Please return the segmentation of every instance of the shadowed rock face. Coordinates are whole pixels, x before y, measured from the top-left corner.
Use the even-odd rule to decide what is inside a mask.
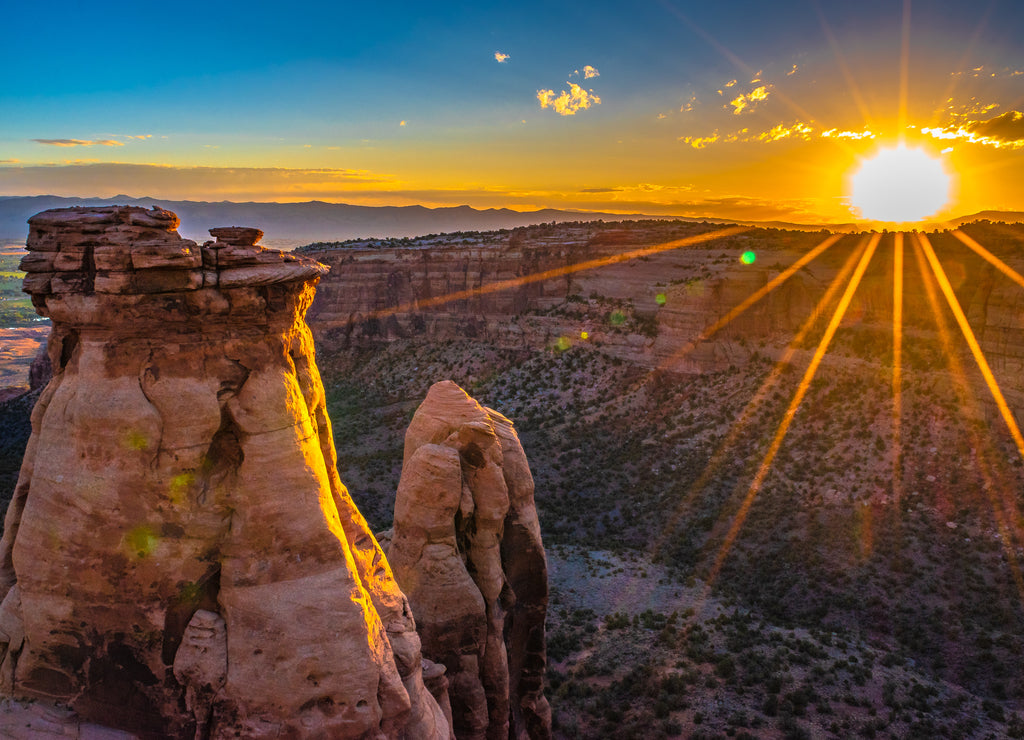
[[[32,415],[33,430],[0,547],[0,688],[7,694],[68,702],[86,718],[156,737],[328,737],[448,738],[449,728],[435,700],[424,690],[419,643],[411,612],[380,549],[338,477],[331,431],[305,316],[324,266],[310,260],[256,246],[258,229],[215,229],[218,240],[201,246],[178,236],[173,212],[113,206],[47,211],[30,219],[25,287],[38,311],[54,320],[49,350],[53,374]]]
[[[481,406],[450,380],[435,384],[417,411],[406,434],[403,469],[396,500],[393,536],[388,553],[397,581],[409,597],[419,628],[425,656],[447,666],[455,734],[459,738],[550,738],[550,710],[542,691],[545,668],[544,625],[548,595],[546,562],[533,495],[533,482],[523,449],[509,419]]]

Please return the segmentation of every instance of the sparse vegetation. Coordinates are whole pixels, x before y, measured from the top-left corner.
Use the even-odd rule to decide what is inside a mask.
[[[647,294],[626,295],[583,277],[502,319],[519,332],[500,335],[485,326],[475,338],[426,325],[393,342],[382,331],[357,344],[339,330],[314,326],[342,477],[375,530],[390,527],[406,425],[432,382],[452,378],[480,401],[514,419],[533,471],[542,530],[552,563],[552,603],[549,615],[550,694],[559,738],[617,737],[1024,737],[1024,607],[1015,576],[1022,553],[1015,512],[1024,486],[1024,465],[960,339],[948,350],[911,256],[907,264],[899,448],[894,435],[890,262],[873,264],[759,487],[751,488],[833,309],[825,305],[794,347],[788,364],[775,366],[849,251],[822,256],[824,268],[802,271],[799,286],[773,296],[693,352],[701,374],[658,366],[684,341],[675,307],[700,299],[724,312],[746,293],[725,294],[742,250],[753,249],[773,276],[823,235],[755,229],[729,245],[717,244],[665,259]],[[566,232],[575,247],[625,248],[689,234],[702,226],[659,221],[644,232],[626,224],[546,225],[495,233],[493,243],[554,244]],[[950,237],[938,234],[932,243],[965,274],[956,287],[973,323],[982,327],[981,307],[994,311],[992,271]],[[965,228],[1000,257],[1019,267],[1018,238],[985,224]],[[1022,326],[979,337],[995,357],[1015,358]],[[959,384],[950,357],[961,363],[967,383]],[[455,235],[486,242],[488,235]],[[1008,382],[1019,399],[1019,378]]]

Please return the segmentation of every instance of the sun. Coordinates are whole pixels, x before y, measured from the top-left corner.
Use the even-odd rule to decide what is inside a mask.
[[[950,196],[951,178],[942,161],[924,150],[901,145],[880,149],[872,156],[861,160],[860,166],[849,178],[849,195],[852,208],[865,220],[901,223],[919,221],[935,214],[947,204]]]

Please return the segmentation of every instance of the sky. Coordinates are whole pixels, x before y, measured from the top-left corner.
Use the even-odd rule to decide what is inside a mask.
[[[42,11],[28,3],[9,4],[0,52],[0,195],[145,196],[177,200],[324,201],[362,204],[576,209],[648,214],[839,222],[852,220],[849,191],[852,172],[876,151],[903,141],[940,159],[952,179],[951,199],[940,215],[964,215],[987,209],[1024,210],[1024,4],[1013,0],[833,0],[688,2],[679,0],[499,2],[182,2],[147,7],[116,0],[100,5],[54,0]]]

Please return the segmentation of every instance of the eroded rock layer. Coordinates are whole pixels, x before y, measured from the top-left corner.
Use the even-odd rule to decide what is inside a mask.
[[[447,666],[455,734],[460,739],[550,738],[550,710],[543,693],[545,659],[544,625],[548,595],[546,562],[534,500],[534,487],[526,456],[509,419],[480,405],[454,383],[447,381],[433,385],[407,430],[402,474],[397,494],[393,534],[388,553],[397,580],[409,598],[418,623],[425,656]]]
[[[0,688],[8,694],[67,702],[85,717],[154,737],[372,737],[447,738],[450,731],[437,703],[424,688],[419,643],[412,615],[380,549],[338,477],[332,437],[309,330],[303,320],[324,267],[314,261],[256,246],[260,231],[233,227],[211,231],[218,240],[201,246],[178,237],[176,215],[157,209],[113,207],[49,210],[30,219],[25,287],[38,311],[54,320],[49,349],[53,375],[32,415],[33,430],[0,547]]]

